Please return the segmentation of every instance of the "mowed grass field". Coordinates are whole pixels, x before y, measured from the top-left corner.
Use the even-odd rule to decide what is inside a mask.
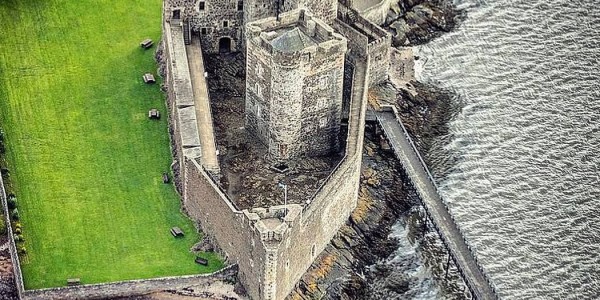
[[[106,0],[1,0],[0,5],[0,125],[6,132],[7,151],[6,156],[11,172],[10,178],[14,185],[28,254],[21,259],[26,289],[65,286],[67,278],[80,277],[83,284],[211,272],[223,266],[215,255],[203,255],[211,260],[208,268],[193,263],[195,255],[188,250],[199,239],[191,221],[180,212],[180,203],[172,185],[162,184],[161,173],[169,169],[171,160],[164,97],[157,85],[145,85],[140,78],[144,72],[156,73],[157,67],[153,58],[155,47],[144,52],[138,42],[148,37],[158,42],[161,32],[161,0],[110,1]],[[173,239],[168,230],[173,226],[180,226],[187,233],[183,239]],[[148,121],[147,110],[156,107],[164,114],[160,121]]]

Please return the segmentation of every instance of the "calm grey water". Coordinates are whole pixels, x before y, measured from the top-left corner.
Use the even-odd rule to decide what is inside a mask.
[[[467,7],[468,17],[458,30],[448,34],[419,49],[418,53],[424,60],[419,76],[422,81],[432,82],[455,91],[465,107],[450,125],[451,137],[439,142],[438,149],[429,155],[439,185],[460,225],[475,248],[479,258],[495,283],[502,299],[600,299],[600,3],[595,0],[463,0],[458,2],[460,7]]]

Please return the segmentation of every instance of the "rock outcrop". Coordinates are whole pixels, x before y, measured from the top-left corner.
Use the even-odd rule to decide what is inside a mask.
[[[400,0],[392,5],[385,20],[383,27],[392,33],[393,37],[392,43],[395,47],[416,45],[423,44],[440,35],[451,30],[455,27],[462,16],[462,12],[456,9],[454,5],[447,1],[441,0]]]

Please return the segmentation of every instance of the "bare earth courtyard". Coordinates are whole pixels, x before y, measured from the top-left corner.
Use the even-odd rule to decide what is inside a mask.
[[[5,132],[6,149],[0,164],[9,170],[7,191],[16,195],[19,220],[23,241],[18,245],[25,250],[21,262],[25,286],[29,289],[64,286],[67,278],[80,278],[83,284],[211,272],[222,267],[222,262],[213,254],[199,254],[209,260],[208,268],[194,263],[195,254],[189,250],[200,238],[191,222],[181,211],[179,198],[171,184],[163,184],[161,174],[168,170],[171,162],[166,118],[148,121],[147,110],[154,107],[166,115],[166,106],[158,85],[144,85],[141,76],[147,72],[156,73],[153,48],[144,52],[137,44],[144,38],[160,39],[161,0],[141,1],[23,1],[9,0],[0,2],[0,126]],[[175,240],[168,231],[173,226],[181,227],[186,235]]]

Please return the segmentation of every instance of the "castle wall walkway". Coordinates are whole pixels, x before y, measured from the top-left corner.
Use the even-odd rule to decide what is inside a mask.
[[[377,119],[389,141],[397,157],[400,161],[413,184],[420,198],[429,218],[449,252],[461,275],[475,299],[488,300],[498,299],[495,289],[477,259],[439,193],[436,185],[424,162],[420,156],[401,121],[393,111],[381,111],[376,113]]]
[[[203,166],[210,171],[219,171],[219,165],[217,157],[213,126],[212,117],[206,79],[205,74],[205,70],[201,47],[200,40],[197,36],[192,36],[191,44],[186,47],[191,81],[194,99],[194,103],[202,153],[201,161]]]

